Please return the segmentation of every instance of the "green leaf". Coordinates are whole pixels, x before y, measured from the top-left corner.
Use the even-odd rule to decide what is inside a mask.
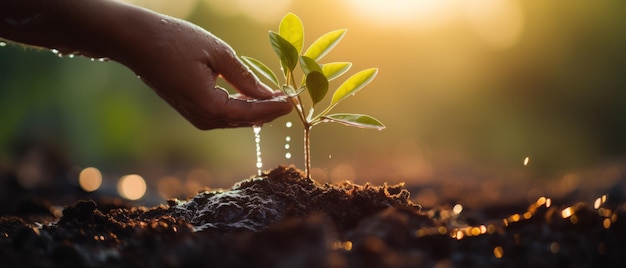
[[[340,76],[346,72],[351,68],[352,64],[349,62],[335,62],[333,63],[327,63],[322,65],[322,72],[327,78],[330,81]]]
[[[305,56],[300,56],[300,65],[305,75],[306,75],[313,71],[317,71],[318,72],[323,73],[322,68],[316,61],[309,57]]]
[[[344,29],[332,31],[327,33],[318,38],[307,50],[304,55],[313,59],[317,61],[319,60],[334,48],[343,37],[348,30]]]
[[[371,68],[359,72],[355,74],[346,80],[334,93],[332,98],[331,105],[332,106],[337,104],[346,98],[354,94],[372,81],[378,72],[378,68]]]
[[[283,17],[279,26],[279,34],[296,48],[298,55],[302,51],[304,34],[303,25],[300,19],[294,13],[289,13]]]
[[[338,114],[333,114],[322,117],[322,119],[326,119],[330,121],[330,122],[334,122],[342,124],[349,126],[361,128],[382,130],[382,129],[386,128],[380,121],[375,118],[368,115],[362,114],[340,113],[336,113]]]
[[[274,50],[279,57],[282,64],[290,70],[293,71],[297,64],[299,55],[297,50],[292,44],[277,33],[272,31],[271,30],[269,34],[270,38],[270,42]]]
[[[303,92],[303,91],[307,88],[303,86],[298,88],[299,89],[294,89],[292,86],[288,85],[283,85],[282,88],[283,93],[290,97],[295,97]]]
[[[318,71],[311,71],[306,77],[306,85],[314,105],[320,102],[325,96],[328,90],[328,85],[329,87],[328,81],[322,73]]]
[[[280,88],[280,85],[278,80],[276,76],[272,70],[270,69],[264,64],[258,60],[250,57],[245,56],[241,56],[242,60],[249,66],[257,72],[272,82],[276,85],[276,87]]]

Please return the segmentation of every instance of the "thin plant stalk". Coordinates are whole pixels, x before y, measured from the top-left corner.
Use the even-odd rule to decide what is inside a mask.
[[[304,151],[305,171],[305,177],[307,178],[311,178],[311,173],[310,175],[311,170],[311,166],[310,137],[311,125],[306,125],[304,128]]]

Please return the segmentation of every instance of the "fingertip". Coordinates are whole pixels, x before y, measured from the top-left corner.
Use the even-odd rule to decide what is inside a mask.
[[[228,121],[253,124],[261,124],[266,123],[289,113],[293,108],[291,104],[285,100],[278,100],[274,99],[270,100],[252,101],[244,101],[231,99],[228,105]]]

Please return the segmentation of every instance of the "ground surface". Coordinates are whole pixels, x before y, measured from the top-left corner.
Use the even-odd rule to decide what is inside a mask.
[[[408,189],[403,185],[358,185],[347,182],[339,184],[321,184],[303,177],[299,170],[289,167],[279,167],[260,178],[244,180],[228,190],[202,192],[186,200],[173,200],[156,207],[133,207],[120,201],[103,198],[96,200],[74,200],[69,206],[59,207],[42,195],[26,195],[4,186],[0,222],[0,267],[189,267],[193,265],[212,267],[626,267],[626,206],[620,181],[615,182],[617,191],[590,201],[580,202],[571,198],[558,200],[542,196],[533,201],[495,202],[470,211],[452,203],[437,204],[427,209],[413,203]]]

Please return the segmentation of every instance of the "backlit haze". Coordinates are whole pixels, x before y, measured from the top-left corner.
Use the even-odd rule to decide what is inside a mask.
[[[577,170],[598,167],[626,156],[626,30],[625,3],[619,1],[601,2],[572,1],[568,2],[505,0],[413,0],[269,1],[235,0],[231,1],[187,0],[175,1],[139,0],[130,2],[193,22],[222,38],[241,55],[252,56],[268,64],[279,74],[278,61],[268,42],[268,30],[277,30],[280,19],[289,11],[303,19],[306,46],[327,31],[345,28],[349,30],[341,42],[322,62],[349,61],[354,64],[349,74],[331,83],[331,92],[349,75],[366,68],[379,67],[379,75],[371,84],[336,108],[338,112],[366,113],[377,118],[388,127],[384,131],[364,130],[331,124],[317,125],[312,132],[313,177],[322,181],[393,182],[427,184],[443,177],[463,176],[505,180],[509,178],[542,179],[560,179]],[[97,183],[85,182],[90,192],[101,186],[114,191],[135,184],[159,193],[161,197],[182,197],[203,187],[230,187],[234,182],[256,174],[256,154],[252,128],[204,131],[197,130],[160,99],[129,70],[114,62],[94,62],[84,58],[60,58],[53,54],[8,44],[0,48],[0,162],[3,167],[19,165],[21,157],[14,154],[29,145],[60,149],[75,169],[77,184],[80,171],[93,166],[84,176],[97,178]],[[301,130],[297,116],[292,114],[262,127],[261,144],[264,169],[292,163],[303,169]],[[119,190],[129,199],[142,198],[141,194]],[[129,179],[128,184],[118,184],[121,178]],[[289,120],[294,127],[284,127]],[[291,138],[287,149],[286,136]]]

